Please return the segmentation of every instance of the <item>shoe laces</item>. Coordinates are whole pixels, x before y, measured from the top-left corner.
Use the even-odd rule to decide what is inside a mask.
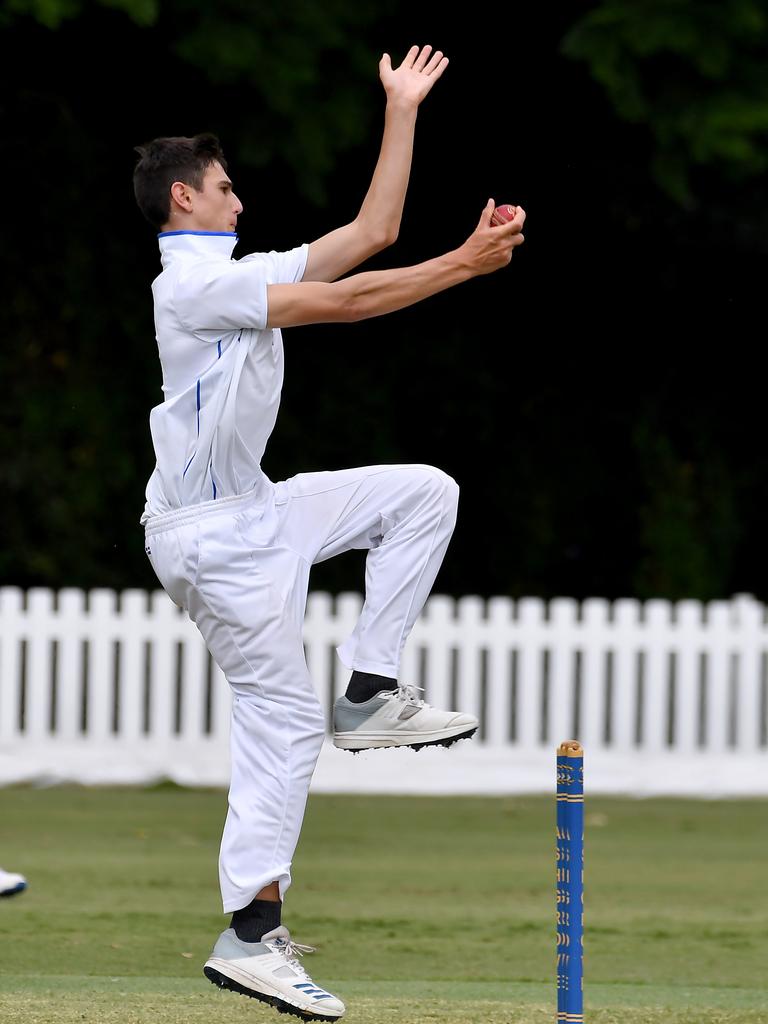
[[[299,957],[303,957],[305,953],[311,953],[316,952],[316,948],[309,945],[305,945],[281,938],[277,938],[271,943],[278,952],[285,956],[286,960],[290,962],[292,968],[305,977],[310,978],[306,970],[303,965],[299,962]]]
[[[397,689],[394,693],[394,698],[401,701],[410,703],[416,706],[422,707],[426,706],[425,701],[417,696],[417,691],[423,694],[424,688],[415,686],[414,684],[399,684]]]

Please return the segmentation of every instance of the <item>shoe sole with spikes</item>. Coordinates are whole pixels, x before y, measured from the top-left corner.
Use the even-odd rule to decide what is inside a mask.
[[[286,1001],[282,996],[258,991],[250,988],[240,983],[217,970],[213,966],[206,965],[203,970],[206,977],[217,987],[231,991],[244,996],[258,1000],[273,1007],[277,1012],[294,1016],[307,1021],[336,1021],[342,1019],[340,1014],[325,1015],[317,1013]]]
[[[417,751],[427,747],[438,746],[449,747],[460,740],[472,738],[477,730],[477,725],[457,734],[424,740],[415,738],[419,735],[423,737],[424,733],[414,735],[410,741],[406,734],[394,734],[375,736],[362,736],[354,734],[335,734],[334,739],[334,745],[339,748],[353,753],[358,753],[364,750],[377,749],[409,748]]]

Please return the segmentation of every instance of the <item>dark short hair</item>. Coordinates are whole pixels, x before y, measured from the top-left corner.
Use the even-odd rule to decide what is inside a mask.
[[[170,187],[176,181],[182,181],[198,191],[202,191],[205,172],[209,166],[218,161],[226,172],[227,166],[218,138],[211,133],[204,133],[191,137],[173,137],[157,138],[148,143],[134,147],[140,157],[133,174],[134,193],[141,212],[155,228],[160,229],[170,218]]]

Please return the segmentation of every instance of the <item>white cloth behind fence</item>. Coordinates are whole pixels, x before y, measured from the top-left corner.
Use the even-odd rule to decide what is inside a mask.
[[[585,747],[589,791],[710,796],[768,794],[768,629],[765,606],[747,596],[711,603],[590,599],[586,602],[433,597],[429,600],[406,648],[400,680],[423,686],[428,702],[474,712],[482,722],[478,737],[447,750],[372,751],[353,756],[325,746],[312,785],[317,792],[504,793],[552,791],[555,749],[561,740],[577,737]],[[2,588],[0,592],[0,784],[25,781],[144,782],[167,778],[189,785],[226,785],[228,777],[229,690],[195,629],[163,593]],[[327,711],[349,677],[333,650],[352,630],[361,605],[360,595],[310,593],[305,630],[306,661]]]

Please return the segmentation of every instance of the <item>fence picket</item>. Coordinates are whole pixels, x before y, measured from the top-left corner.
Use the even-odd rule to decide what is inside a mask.
[[[609,620],[609,603],[602,599],[589,599],[583,604],[581,628],[582,638],[580,643],[581,653],[579,716],[579,728],[577,737],[585,748],[598,749],[605,746],[607,705],[607,652],[611,649],[607,643],[613,632],[613,625]]]
[[[761,710],[760,687],[761,662],[766,646],[765,638],[761,639],[760,633],[764,625],[764,614],[762,606],[748,595],[740,595],[733,601],[739,635],[739,646],[741,657],[740,687],[737,700],[736,743],[738,750],[754,753],[759,750],[761,728],[760,717]]]
[[[708,608],[709,628],[709,668],[705,703],[706,711],[706,748],[713,753],[721,753],[727,749],[729,692],[732,678],[733,657],[733,648],[731,634],[731,607],[725,602],[719,601],[710,603]]]
[[[517,636],[518,663],[517,680],[517,742],[522,750],[532,750],[542,743],[542,710],[543,656],[545,648],[544,617],[544,603],[536,598],[525,598],[518,601]]]
[[[144,716],[145,672],[145,647],[153,621],[148,611],[148,594],[143,590],[128,590],[121,595],[121,614],[124,625],[119,647],[118,675],[119,681],[118,705],[116,718],[120,735],[124,740],[135,743],[143,736]]]
[[[676,656],[673,735],[672,747],[688,754],[696,750],[697,742],[699,698],[699,678],[702,608],[700,603],[688,600],[680,603],[678,607],[674,646]]]
[[[24,698],[24,735],[33,740],[42,740],[51,732],[50,725],[53,702],[52,669],[53,617],[53,591],[41,588],[33,588],[28,593],[25,637],[26,645],[26,664]]]
[[[512,689],[513,683],[511,669],[512,660],[509,639],[513,621],[513,602],[507,597],[494,597],[488,601],[488,651],[487,674],[486,727],[486,740],[489,745],[501,747],[509,744],[511,739],[512,707]]]
[[[619,750],[629,752],[635,745],[639,715],[638,696],[638,655],[640,643],[640,603],[631,599],[616,601],[614,608],[614,620],[607,648],[612,655],[612,691],[611,746]]]
[[[0,590],[0,680],[0,742],[7,743],[19,736],[20,726],[21,672],[21,633],[24,618],[23,603],[23,593],[19,588],[5,587]]]
[[[84,657],[84,639],[89,633],[89,624],[85,610],[85,592],[75,588],[66,588],[59,592],[58,599],[57,634],[58,650],[55,736],[64,741],[74,741],[82,734],[83,686],[85,674]]]

